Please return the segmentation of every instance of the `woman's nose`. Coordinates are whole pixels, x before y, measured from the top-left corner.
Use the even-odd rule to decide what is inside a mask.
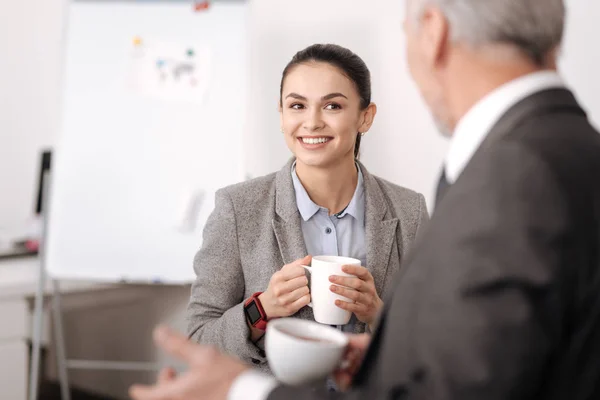
[[[304,129],[311,132],[321,130],[324,126],[324,122],[323,122],[321,113],[319,109],[314,109],[316,110],[311,111],[304,123]]]

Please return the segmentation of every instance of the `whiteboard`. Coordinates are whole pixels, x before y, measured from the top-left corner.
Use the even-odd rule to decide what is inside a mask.
[[[241,145],[246,101],[246,6],[244,2],[213,2],[207,11],[197,12],[190,1],[73,1],[69,6],[65,48],[63,108],[62,127],[57,142],[51,182],[46,245],[46,269],[53,279],[175,283],[191,281],[194,277],[192,266],[194,254],[200,248],[202,226],[213,208],[215,189],[242,180],[244,176]],[[202,193],[204,201],[182,225],[182,218],[194,193]]]

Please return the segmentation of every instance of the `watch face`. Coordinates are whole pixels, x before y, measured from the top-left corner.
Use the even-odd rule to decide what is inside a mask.
[[[253,325],[258,321],[261,319],[261,315],[259,311],[255,301],[252,301],[246,308],[246,312],[249,320],[252,325]]]

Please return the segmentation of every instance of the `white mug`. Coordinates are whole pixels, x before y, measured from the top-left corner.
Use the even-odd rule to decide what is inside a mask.
[[[346,325],[350,320],[352,312],[341,309],[335,304],[336,299],[349,302],[353,302],[352,300],[335,293],[331,292],[330,287],[332,284],[329,280],[330,275],[335,275],[352,277],[353,276],[342,271],[342,265],[361,265],[361,261],[357,259],[337,256],[316,256],[312,258],[311,266],[302,266],[310,272],[311,278],[310,292],[311,296],[311,303],[308,305],[313,308],[314,317],[317,322],[330,325]]]
[[[269,321],[266,332],[265,349],[269,365],[276,378],[284,384],[293,385],[304,384],[317,381],[325,378],[339,366],[348,342],[348,337],[340,331],[330,327],[321,325],[315,322],[296,318],[282,318]]]

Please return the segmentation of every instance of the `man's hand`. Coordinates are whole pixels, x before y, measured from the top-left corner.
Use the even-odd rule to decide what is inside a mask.
[[[151,386],[143,385],[135,385],[131,387],[129,393],[133,400],[181,400],[226,399],[230,388],[236,378],[249,368],[239,361],[223,355],[213,348],[199,345],[191,342],[184,336],[164,327],[158,327],[154,333],[154,338],[157,345],[171,355],[188,363],[189,370],[179,376],[171,369],[162,370],[156,384]]]
[[[368,334],[361,334],[359,335],[349,335],[349,343],[346,349],[341,368],[334,372],[334,377],[339,388],[343,391],[347,390],[350,385],[362,361],[371,340],[371,336]]]

